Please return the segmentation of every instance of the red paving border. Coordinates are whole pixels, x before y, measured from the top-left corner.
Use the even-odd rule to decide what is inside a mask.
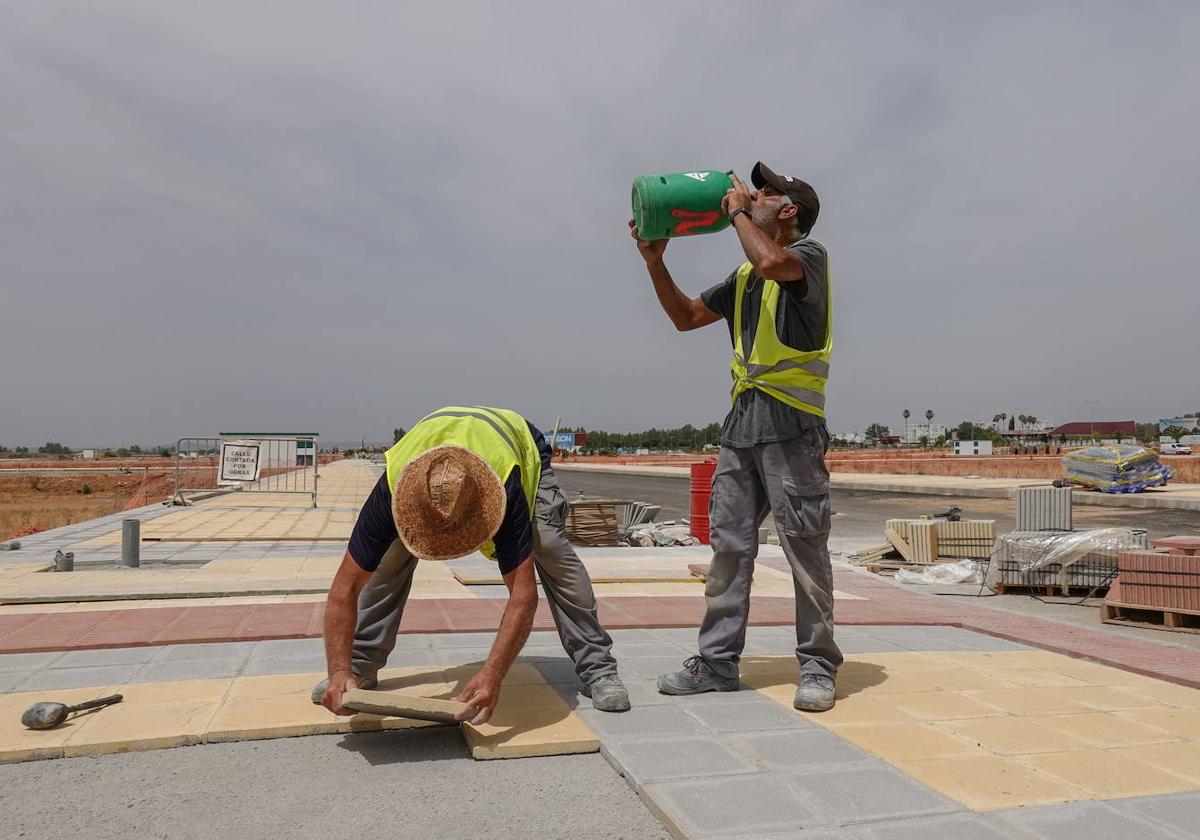
[[[834,574],[837,589],[869,599],[838,601],[834,618],[841,625],[949,625],[983,633],[1185,685],[1200,688],[1200,650],[1169,647],[1154,640],[1129,639],[1100,631],[983,607],[903,590],[881,579],[839,570]],[[323,603],[310,603],[148,608],[89,612],[0,615],[0,653],[15,653],[275,639],[320,637]],[[505,603],[504,599],[414,599],[407,605],[402,625],[403,633],[478,632],[496,630]],[[697,627],[703,614],[704,600],[694,597],[626,597],[600,598],[600,621],[609,629]],[[752,597],[751,623],[757,625],[792,625],[795,617],[792,598]],[[535,630],[554,630],[554,623],[543,599],[535,618]]]

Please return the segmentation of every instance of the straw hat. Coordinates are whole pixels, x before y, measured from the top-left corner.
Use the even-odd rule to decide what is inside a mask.
[[[407,464],[397,481],[393,494],[393,514],[400,538],[415,556],[424,560],[448,560],[471,553],[493,538],[501,524],[505,513],[507,497],[503,483],[488,463],[472,452],[460,446],[444,445],[425,452]]]

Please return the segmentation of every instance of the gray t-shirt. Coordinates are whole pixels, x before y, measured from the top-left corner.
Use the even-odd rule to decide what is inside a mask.
[[[781,283],[780,304],[777,309],[776,334],[785,345],[801,351],[817,350],[824,346],[828,295],[826,270],[827,254],[823,244],[811,239],[805,239],[788,247],[804,262],[805,280]],[[764,443],[789,440],[812,428],[825,425],[823,418],[794,408],[755,388],[751,388],[738,396],[724,422],[721,441],[724,446],[748,447]],[[763,284],[757,270],[753,270],[748,281],[742,316],[744,353],[750,354],[759,317]],[[733,342],[736,270],[725,281],[703,292],[701,298],[706,306],[725,318]]]

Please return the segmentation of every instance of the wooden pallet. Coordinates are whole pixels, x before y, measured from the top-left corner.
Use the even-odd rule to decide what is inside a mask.
[[[1200,611],[1192,611],[1158,608],[1109,602],[1105,602],[1101,607],[1101,619],[1103,623],[1196,634],[1200,634]]]
[[[994,591],[998,594],[1021,594],[1026,595],[1033,594],[1048,597],[1069,597],[1073,595],[1083,596],[1094,591],[1098,594],[1108,590],[1108,584],[1102,586],[1073,584],[1065,586],[1058,584],[1030,584],[996,583]]]

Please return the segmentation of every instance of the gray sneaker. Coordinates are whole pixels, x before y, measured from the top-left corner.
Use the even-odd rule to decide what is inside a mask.
[[[324,694],[328,687],[329,680],[326,677],[314,686],[311,693],[311,699],[314,704],[318,705],[322,704]],[[359,688],[367,690],[375,689],[378,685],[378,681],[376,677],[357,677],[356,681]]]
[[[832,709],[835,704],[835,686],[834,679],[823,674],[803,673],[794,697],[794,707],[799,710],[813,712],[826,711]]]
[[[612,712],[622,712],[630,710],[631,706],[627,690],[616,673],[601,675],[589,684],[585,684],[581,690],[583,695],[592,699],[593,707],[599,711]]]
[[[738,678],[729,678],[718,675],[711,668],[700,656],[696,655],[685,660],[681,671],[663,675],[658,678],[657,685],[659,692],[668,695],[689,695],[713,691],[736,691],[740,688]]]

